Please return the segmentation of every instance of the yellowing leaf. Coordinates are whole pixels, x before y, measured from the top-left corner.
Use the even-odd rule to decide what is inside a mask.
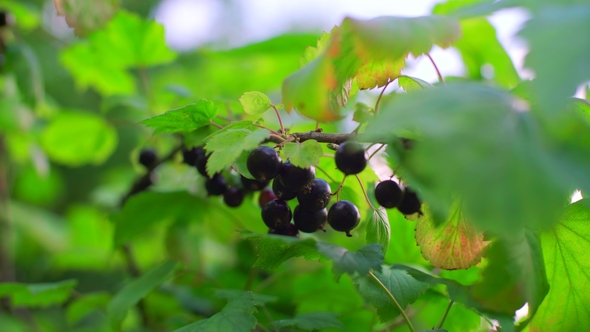
[[[356,80],[360,90],[377,88],[385,86],[389,81],[398,77],[401,71],[405,66],[405,58],[400,58],[395,60],[371,61],[364,64],[360,67],[356,75]]]
[[[461,208],[460,204],[455,203],[450,212],[446,221],[436,227],[428,211],[422,218],[418,218],[416,222],[416,242],[420,246],[423,257],[429,261],[432,266],[447,270],[462,269],[466,269],[477,264],[481,259],[482,251],[488,243],[483,240],[483,234],[475,229],[475,227],[466,220]]]

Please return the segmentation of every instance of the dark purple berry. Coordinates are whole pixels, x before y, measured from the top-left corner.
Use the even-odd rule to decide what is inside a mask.
[[[280,228],[274,229],[269,229],[268,234],[282,235],[284,236],[299,237],[299,232],[297,228],[292,224],[290,223],[285,226]]]
[[[295,166],[288,161],[281,166],[280,175],[280,180],[282,184],[286,189],[297,192],[302,191],[306,192],[311,190],[311,184],[315,178],[315,169],[312,165],[310,168],[302,168]]]
[[[244,188],[249,191],[259,191],[265,188],[269,183],[269,181],[260,181],[249,179],[243,176],[241,176],[241,182]]]
[[[348,141],[341,144],[338,148],[335,154],[335,162],[338,169],[342,172],[347,175],[352,175],[357,174],[363,171],[367,164],[367,160],[365,156],[365,151],[362,145],[356,142],[352,141]]]
[[[0,27],[10,26],[14,24],[14,18],[9,12],[2,10],[0,12]]]
[[[422,214],[421,209],[421,202],[418,197],[416,193],[408,187],[404,187],[404,195],[401,201],[398,205],[397,208],[402,214],[406,215],[410,215],[416,213]]]
[[[275,150],[267,146],[261,146],[251,152],[247,160],[247,168],[251,175],[258,181],[269,181],[277,176],[280,171],[282,163],[281,158]]]
[[[308,211],[299,204],[295,209],[293,215],[294,224],[299,231],[307,233],[313,233],[320,229],[325,231],[324,226],[327,220],[328,213],[326,208],[313,212]]]
[[[297,192],[286,189],[283,185],[281,181],[281,177],[280,175],[273,180],[272,189],[277,198],[287,201],[293,199],[297,196]]]
[[[351,237],[350,231],[358,225],[360,221],[360,213],[358,209],[354,204],[349,201],[343,200],[337,202],[332,205],[328,212],[328,222],[333,229],[341,232],[345,232],[347,236]]]
[[[259,197],[259,206],[262,208],[270,201],[277,199],[277,198],[272,190],[262,190]]]
[[[222,175],[216,173],[213,177],[206,180],[205,185],[207,191],[210,196],[216,196],[223,195],[225,192],[227,188],[227,183],[225,179]]]
[[[404,195],[403,191],[395,181],[389,180],[380,182],[375,189],[375,197],[377,201],[382,207],[387,208],[393,208],[397,206],[401,202]]]
[[[157,160],[157,157],[155,151],[150,149],[142,149],[140,153],[139,158],[139,162],[144,166],[147,168],[154,166]]]
[[[191,166],[195,166],[197,161],[197,159],[200,155],[204,155],[205,153],[204,149],[201,147],[192,147],[194,148],[187,149],[183,149],[182,153],[183,157],[183,162]]]
[[[198,155],[195,165],[197,169],[200,174],[206,177],[210,177],[209,176],[207,172],[207,163],[211,155],[211,153],[207,154],[203,153]]]
[[[329,185],[324,179],[316,178],[311,185],[311,190],[307,192],[300,191],[297,195],[297,198],[300,206],[301,206],[308,211],[313,212],[321,210],[328,206],[331,198],[331,189]]]
[[[292,213],[290,208],[286,202],[281,200],[274,200],[267,203],[262,209],[262,218],[267,227],[271,229],[275,229],[283,227],[290,223],[292,217]]]
[[[237,187],[230,187],[223,193],[225,205],[226,204],[230,207],[237,207],[241,205],[244,199],[244,193],[242,189]]]

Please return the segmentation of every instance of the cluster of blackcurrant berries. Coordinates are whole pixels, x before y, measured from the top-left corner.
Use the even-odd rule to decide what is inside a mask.
[[[380,205],[385,208],[397,208],[403,215],[410,215],[416,213],[422,215],[421,208],[421,202],[416,193],[409,187],[402,188],[394,180],[385,180],[378,184],[375,189],[375,198]]]

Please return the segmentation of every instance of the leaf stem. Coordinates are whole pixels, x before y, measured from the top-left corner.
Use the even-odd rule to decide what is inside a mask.
[[[282,137],[280,136],[281,134],[277,131],[273,130],[265,126],[259,124],[253,123],[251,124],[253,125],[260,128],[265,129],[271,132],[271,134],[275,134],[277,136]]]
[[[381,281],[376,277],[372,271],[369,271],[369,276],[371,276],[374,281],[378,283],[380,287],[384,290],[392,301],[396,306],[397,307],[409,328],[411,332],[416,332],[416,331],[411,322],[409,318],[399,303],[393,295]]]
[[[319,170],[325,174],[328,179],[335,183],[337,182],[334,178],[329,175],[325,170],[320,167],[316,165],[315,168]]]
[[[362,182],[358,174],[354,176],[356,177],[364,195],[367,202],[372,210],[377,211],[377,210],[372,204],[370,200]]]
[[[224,128],[223,126],[216,123],[211,120],[210,119],[210,123],[211,125],[220,129]]]
[[[391,83],[397,79],[397,77],[396,77],[393,79],[388,81],[384,86],[382,90],[379,95],[374,108],[374,113],[377,114],[378,112],[378,108],[379,106],[385,91],[390,83]]]
[[[437,74],[439,82],[443,84],[444,85],[445,83],[440,71],[438,67],[429,53],[426,54],[426,55],[432,64]]]
[[[278,119],[280,125],[281,131],[282,134],[285,135],[285,129],[280,115],[278,110],[275,105],[271,104],[271,106],[274,110]]]
[[[339,186],[335,192],[330,194],[332,195],[336,195],[338,202],[340,199],[339,195],[341,190],[343,187],[345,181],[347,177],[347,175],[345,175],[342,180]]]
[[[369,160],[373,158],[385,145],[386,144],[381,144],[381,146],[374,151],[368,158],[367,160]]]
[[[448,305],[440,322],[437,327],[437,329],[441,329],[447,317],[450,310],[454,303],[454,302],[455,301],[451,300]]]

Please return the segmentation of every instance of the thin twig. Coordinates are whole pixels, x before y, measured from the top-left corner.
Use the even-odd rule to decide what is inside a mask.
[[[325,170],[320,167],[316,165],[315,168],[319,170],[325,174],[328,179],[335,183],[337,182],[334,178],[329,175]]]
[[[143,87],[144,93],[144,95],[147,96],[148,102],[149,100],[148,105],[153,101],[153,94],[151,86],[151,82],[147,68],[143,66],[142,66],[138,68],[138,73]]]
[[[271,106],[275,111],[277,117],[280,125],[281,131],[282,134],[285,135],[285,129],[280,115],[278,110],[275,105],[271,105]]]
[[[220,129],[224,128],[225,127],[216,123],[211,120],[210,121],[210,125],[214,126]]]
[[[411,322],[409,318],[399,303],[393,295],[381,281],[376,277],[372,271],[369,271],[369,276],[371,276],[374,281],[378,283],[380,287],[384,290],[392,301],[396,306],[400,312],[409,328],[411,332],[416,332],[416,331]]]
[[[368,158],[367,160],[369,160],[375,156],[385,145],[386,144],[382,144],[379,148],[374,151]]]
[[[372,204],[370,200],[362,182],[358,174],[354,176],[356,177],[364,195],[367,202],[371,209],[375,211],[377,210]]]
[[[374,108],[374,113],[377,114],[378,112],[378,108],[380,104],[381,100],[388,85],[397,79],[397,77],[396,76],[393,80],[389,80],[384,86],[382,90],[379,95]]]
[[[339,196],[340,192],[344,185],[345,181],[347,177],[347,175],[345,175],[342,180],[339,186],[335,192],[330,194],[332,195],[336,195],[338,201],[340,200]]]
[[[439,82],[443,84],[444,85],[445,83],[440,71],[438,67],[429,53],[426,54],[426,55],[432,64],[437,74]]]
[[[440,322],[437,327],[437,329],[441,329],[447,317],[450,310],[454,303],[454,302],[455,301],[451,300],[448,305]]]
[[[265,126],[259,124],[253,123],[251,124],[253,125],[260,128],[265,129],[271,132],[271,133],[280,137],[281,134],[277,131],[271,129]]]

